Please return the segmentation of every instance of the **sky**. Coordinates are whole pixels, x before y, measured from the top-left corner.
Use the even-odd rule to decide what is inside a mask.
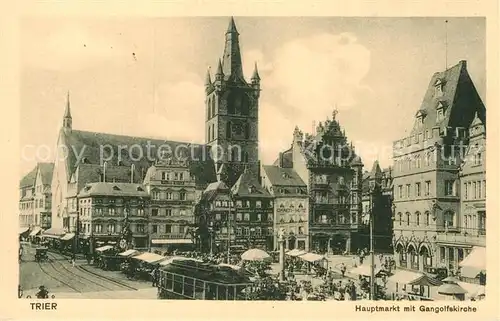
[[[486,58],[485,19],[478,18],[243,17],[234,17],[239,32],[245,78],[250,79],[254,64],[258,64],[262,88],[259,110],[259,144],[261,162],[271,164],[280,152],[290,147],[294,126],[311,133],[315,124],[330,117],[334,108],[338,110],[337,119],[356,148],[368,171],[377,158],[383,167],[391,165],[392,143],[409,132],[433,73],[467,59],[468,71],[486,106]],[[28,172],[39,161],[50,161],[54,156],[58,130],[61,126],[67,92],[70,92],[71,110],[75,129],[200,143],[204,142],[204,80],[208,68],[214,73],[224,48],[224,37],[230,17],[106,18],[52,18],[24,18],[20,25],[21,95],[20,139],[21,147],[21,174]]]

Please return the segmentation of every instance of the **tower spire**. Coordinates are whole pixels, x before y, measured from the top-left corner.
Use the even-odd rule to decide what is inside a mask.
[[[211,67],[207,68],[206,80],[205,81],[205,86],[207,86],[207,87],[211,85],[212,84],[210,72],[210,68]]]
[[[260,81],[260,76],[258,72],[257,63],[258,62],[255,62],[253,74],[251,78],[251,80],[256,82]]]
[[[448,58],[448,20],[445,20],[445,70],[449,69],[448,68],[448,64],[447,62]]]
[[[63,120],[63,129],[68,132],[70,132],[72,129],[72,119],[70,107],[70,97],[69,90],[67,93],[65,110]]]
[[[228,28],[225,36],[226,38],[222,64],[224,75],[229,78],[233,80],[237,80],[245,82],[243,74],[242,65],[241,55],[239,43],[239,34],[236,27],[233,17],[231,17]]]

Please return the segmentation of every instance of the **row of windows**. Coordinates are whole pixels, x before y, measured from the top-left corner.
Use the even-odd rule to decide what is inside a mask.
[[[279,222],[281,223],[285,223],[285,222],[289,223],[302,222],[306,222],[307,220],[307,216],[305,215],[287,215],[283,214],[279,216]]]
[[[252,213],[236,213],[236,215],[232,214],[231,216],[231,220],[253,222],[263,222],[267,221],[272,222],[274,217],[270,214]],[[215,220],[218,221],[223,221],[227,220],[227,214],[216,213],[215,216]]]
[[[463,195],[465,200],[484,199],[486,198],[486,180],[477,180],[479,181],[474,181],[464,182],[464,193]]]
[[[357,215],[353,213],[351,214],[327,215],[325,214],[316,215],[315,218],[314,222],[316,223],[325,224],[357,224]]]
[[[426,211],[423,215],[419,212],[418,211],[414,213],[414,218],[412,218],[412,214],[410,212],[406,212],[404,216],[400,211],[397,215],[397,221],[400,226],[404,225],[409,226],[414,224],[417,226],[429,226],[430,224],[431,219],[431,215],[429,211]]]
[[[87,204],[89,205],[93,203],[96,204],[102,204],[106,203],[113,204],[122,204],[139,205],[143,205],[146,203],[142,200],[138,200],[133,198],[126,201],[124,199],[120,198],[98,198],[92,199],[88,198],[86,199],[81,199],[79,200],[80,206]],[[68,200],[69,204],[71,207],[76,208],[76,199],[74,198],[70,200]]]
[[[403,190],[403,185],[398,185],[397,189],[397,193],[396,195],[399,199],[412,197],[412,184],[406,184],[404,189]],[[424,188],[423,195],[428,197],[431,193],[431,181],[425,181],[424,184]],[[422,196],[422,187],[421,182],[416,182],[414,188],[414,192],[416,197],[418,197]]]
[[[164,171],[159,174],[161,179],[161,180],[168,181],[181,181],[188,180],[191,178],[188,172],[172,172]]]
[[[183,201],[187,200],[187,192],[185,191],[176,192],[158,191],[152,191],[151,195],[153,200],[179,200]]]
[[[178,225],[176,224],[172,225],[168,224],[153,224],[151,227],[151,232],[154,233],[177,233],[181,234],[185,233],[186,229],[186,227],[182,225]]]
[[[422,168],[422,159],[421,155],[417,155],[413,157],[407,157],[403,159],[399,160],[395,160],[395,168],[396,168],[401,172],[405,171],[406,170],[410,170],[415,168],[417,169]],[[435,162],[435,153],[433,152],[428,152],[424,155],[423,160],[423,166],[429,166]]]
[[[316,192],[315,195],[315,202],[321,204],[346,204],[346,197],[342,195],[337,196],[332,193],[324,191],[320,191],[322,192]]]
[[[267,201],[255,200],[257,201],[243,200],[237,200],[236,202],[236,208],[267,208],[265,207],[272,208],[273,206],[273,202]],[[229,206],[234,207],[235,203],[227,200],[216,200],[214,204],[216,208],[217,207],[229,208]]]
[[[172,216],[176,215],[181,216],[192,215],[192,211],[191,211],[187,209],[180,209],[177,211],[176,209],[175,211],[171,208],[164,209],[152,208],[151,211],[151,216]]]
[[[141,208],[139,209],[117,208],[111,207],[109,208],[80,208],[80,215],[84,217],[90,216],[92,212],[94,214],[92,215],[101,216],[110,216],[121,215],[122,213],[126,216],[145,216],[145,210]]]
[[[94,224],[93,227],[93,232],[98,234],[105,233],[117,233],[120,229],[120,225],[116,224],[110,224],[112,223],[108,224]],[[131,224],[130,227],[132,233],[136,232],[137,233],[145,233],[146,229],[146,225],[144,224]],[[82,224],[82,229],[83,233],[89,233],[91,232],[90,225],[91,224]]]

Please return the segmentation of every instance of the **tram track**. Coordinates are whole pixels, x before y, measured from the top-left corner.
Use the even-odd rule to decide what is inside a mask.
[[[67,268],[63,263],[59,262],[55,256],[51,257],[57,262],[59,267],[56,267],[53,261],[49,261],[55,271],[62,275],[67,274],[65,275],[78,282],[83,284],[87,287],[91,288],[91,286],[99,288],[109,291],[129,290],[133,289],[136,290],[135,288],[128,286],[101,276],[95,273],[89,273],[93,276],[99,278],[100,282],[81,274],[89,274],[87,270],[80,269],[80,268],[75,266],[76,271],[81,272],[76,274],[75,270]],[[102,281],[106,281],[108,284],[103,283]],[[58,268],[61,266],[62,270]]]
[[[37,262],[40,269],[40,270],[50,278],[62,284],[78,293],[83,293],[80,290],[68,283],[58,278],[57,278],[47,271],[47,270],[41,262]]]

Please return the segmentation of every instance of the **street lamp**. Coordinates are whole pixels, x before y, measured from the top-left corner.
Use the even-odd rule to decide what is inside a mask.
[[[369,213],[370,239],[370,299],[375,301],[375,273],[374,252],[374,238],[373,234],[374,214],[375,204],[374,200],[376,191],[375,187],[372,187],[370,191],[371,193],[370,202],[371,204]]]

